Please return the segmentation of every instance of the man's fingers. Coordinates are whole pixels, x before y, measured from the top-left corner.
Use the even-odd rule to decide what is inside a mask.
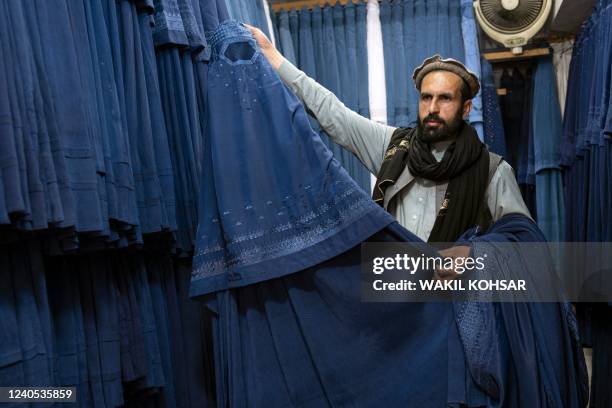
[[[464,258],[469,256],[471,250],[470,246],[460,245],[461,246],[456,246],[445,249],[439,251],[439,254],[443,257],[450,257],[455,258],[460,257]]]
[[[442,269],[436,269],[434,276],[436,279],[443,280],[451,280],[455,278],[456,277],[456,273],[451,269],[446,269],[440,268]]]
[[[244,23],[243,24],[251,33],[254,37],[264,37],[265,39],[265,34],[258,28],[254,26]]]
[[[242,23],[245,27],[251,31],[255,31],[259,29],[258,28],[247,23]]]
[[[258,44],[262,49],[266,49],[273,48],[272,44],[265,34],[258,28],[245,23],[242,24],[251,32],[249,33],[251,33]]]

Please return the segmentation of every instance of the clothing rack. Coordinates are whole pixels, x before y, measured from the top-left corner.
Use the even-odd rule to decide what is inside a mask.
[[[367,0],[297,0],[295,1],[291,1],[279,3],[272,3],[272,10],[276,12],[284,10],[286,11],[297,10],[304,8],[312,9],[318,6],[322,8],[326,6],[333,6],[337,4],[345,5],[350,2],[354,4],[363,3]]]

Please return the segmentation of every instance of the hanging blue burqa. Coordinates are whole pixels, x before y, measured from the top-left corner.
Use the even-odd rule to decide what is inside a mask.
[[[469,406],[522,406],[526,400],[533,406],[583,406],[580,355],[576,353],[571,310],[559,304],[493,305],[471,310],[468,303],[363,303],[360,298],[360,243],[365,242],[411,242],[427,255],[436,252],[393,220],[391,216],[373,203],[341,167],[310,126],[304,108],[265,60],[249,32],[235,22],[224,22],[209,40],[212,51],[209,73],[208,100],[216,102],[210,105],[204,147],[198,233],[190,295],[204,298],[213,316],[217,406],[286,406],[393,406],[418,407]],[[534,223],[517,215],[495,225],[490,240],[543,240]],[[484,359],[479,338],[486,338],[497,348]],[[469,235],[465,239],[488,239]]]

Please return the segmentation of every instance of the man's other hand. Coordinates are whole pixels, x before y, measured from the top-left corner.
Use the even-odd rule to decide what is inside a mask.
[[[456,265],[455,259],[460,258],[468,258],[470,255],[471,246],[455,246],[450,248],[439,251],[439,254],[444,258],[453,258],[453,265]],[[460,275],[454,268],[450,269],[442,268],[436,270],[434,276],[436,279],[443,280],[451,280],[456,278]]]

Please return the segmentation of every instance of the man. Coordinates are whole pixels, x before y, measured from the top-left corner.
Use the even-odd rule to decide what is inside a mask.
[[[427,59],[414,72],[413,78],[419,93],[418,124],[416,128],[397,128],[372,121],[346,108],[336,96],[287,61],[259,29],[248,26],[266,58],[282,79],[311,111],[330,138],[356,155],[372,174],[378,175],[372,198],[386,209],[405,227],[425,241],[434,242],[453,242],[467,229],[478,226],[484,229],[507,214],[516,213],[531,218],[520,192],[510,165],[488,150],[479,140],[473,127],[463,120],[469,115],[472,105],[471,99],[478,93],[480,86],[477,76],[456,60],[442,59],[437,55]],[[456,257],[469,255],[469,247],[461,246],[449,249],[443,255]]]

